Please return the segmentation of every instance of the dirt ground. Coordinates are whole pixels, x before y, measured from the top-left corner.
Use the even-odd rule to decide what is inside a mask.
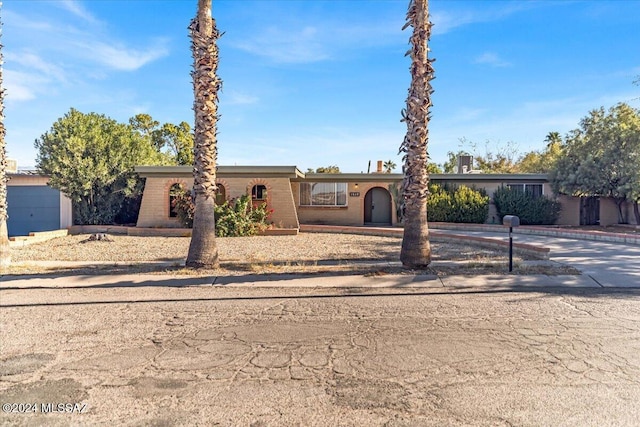
[[[347,272],[370,274],[378,272],[396,273],[406,271],[392,263],[398,263],[401,242],[401,238],[345,234],[303,233],[296,236],[260,236],[217,239],[222,269],[214,271],[195,271],[182,268],[188,250],[189,238],[181,237],[139,237],[114,235],[109,237],[111,241],[88,241],[88,235],[66,236],[27,246],[12,248],[12,274],[44,274],[54,272],[65,272],[69,274],[101,274],[129,272],[155,272],[179,274],[210,274],[223,275],[244,274],[248,271],[261,274],[280,273]],[[508,254],[504,251],[489,249],[457,241],[432,243],[432,254],[433,264],[428,272],[435,274],[497,273],[504,272],[508,261]],[[539,265],[526,265],[526,259],[516,253],[514,257],[517,274],[578,274],[573,268],[553,264]]]

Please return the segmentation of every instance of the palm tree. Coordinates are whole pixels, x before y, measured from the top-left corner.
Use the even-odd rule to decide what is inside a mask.
[[[8,217],[7,206],[7,162],[5,141],[4,110],[3,67],[2,45],[0,41],[0,274],[8,272],[10,261],[10,252],[8,236],[7,221]],[[1,23],[0,21],[0,36],[1,34]],[[0,9],[3,3],[0,2]]]
[[[548,147],[552,145],[553,144],[561,144],[562,142],[562,138],[559,132],[555,131],[553,132],[549,132],[546,136],[544,141],[546,142]]]
[[[218,253],[215,236],[215,228],[214,211],[216,190],[217,132],[217,111],[218,95],[222,82],[216,73],[219,62],[217,40],[220,36],[211,13],[211,0],[198,0],[197,16],[189,26],[192,42],[192,53],[194,60],[193,78],[195,123],[194,134],[194,179],[195,209],[192,234],[186,265],[192,267],[218,268],[219,264]]]
[[[396,167],[397,166],[396,163],[391,160],[387,160],[389,161],[384,162],[383,166],[385,169],[385,173],[391,173]]]
[[[404,266],[414,268],[423,268],[429,265],[431,260],[431,252],[427,219],[427,204],[429,175],[427,169],[429,158],[427,150],[428,146],[428,122],[430,118],[431,96],[433,90],[430,82],[434,78],[433,59],[429,58],[428,44],[432,25],[429,20],[428,0],[410,0],[404,29],[410,26],[414,28],[410,39],[411,48],[407,53],[411,58],[411,82],[402,121],[406,122],[407,132],[399,151],[404,153],[402,193],[405,205],[404,217],[405,221],[400,259]]]

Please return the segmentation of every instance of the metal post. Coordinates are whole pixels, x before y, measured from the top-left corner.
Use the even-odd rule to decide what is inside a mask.
[[[512,232],[513,228],[509,226],[509,272],[512,272],[513,268],[513,241]]]

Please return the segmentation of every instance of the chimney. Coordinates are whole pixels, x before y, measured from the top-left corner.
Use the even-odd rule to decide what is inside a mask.
[[[379,160],[377,162],[377,173],[383,173],[383,161]]]

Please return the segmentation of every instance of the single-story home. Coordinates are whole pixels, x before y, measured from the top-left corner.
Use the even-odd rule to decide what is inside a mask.
[[[256,203],[265,203],[273,212],[270,219],[278,228],[299,228],[300,224],[361,225],[395,225],[398,221],[396,211],[397,191],[403,178],[402,174],[388,173],[304,173],[295,166],[219,166],[217,172],[218,202],[249,194]],[[193,181],[192,166],[139,166],[134,170],[146,180],[137,227],[182,227],[171,207],[171,191],[176,188],[191,188]],[[496,174],[463,173],[459,174],[431,174],[431,181],[435,183],[448,183],[484,188],[489,196],[500,186],[517,186],[537,194],[552,195],[552,191],[546,174]],[[599,199],[595,204],[592,198],[559,196],[563,209],[557,224],[564,225],[599,224],[608,225],[617,223],[617,211],[614,203],[607,199]],[[487,223],[499,223],[495,208],[491,203]]]
[[[47,185],[49,178],[38,174],[34,171],[13,171],[8,173],[7,192],[8,216],[7,228],[10,237],[28,235],[32,232],[37,232],[64,229],[72,225],[72,207],[71,200],[57,189],[52,188]]]

